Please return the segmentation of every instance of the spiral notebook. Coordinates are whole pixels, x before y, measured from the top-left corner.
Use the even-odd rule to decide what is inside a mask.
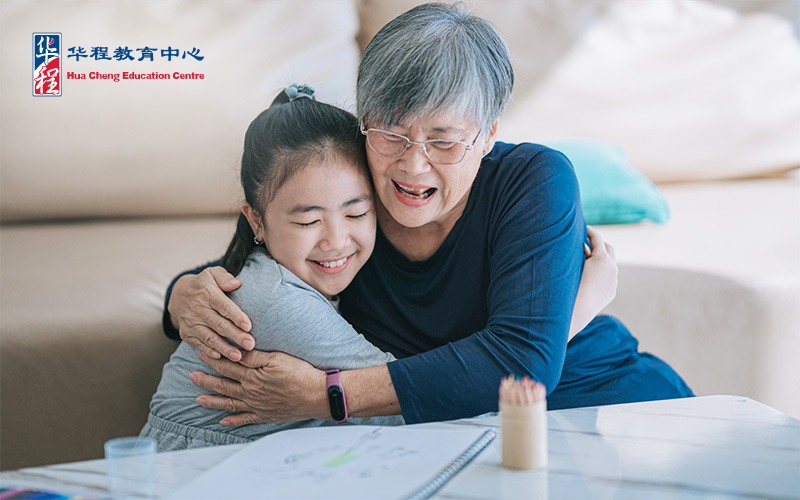
[[[435,429],[410,426],[391,427],[348,425],[289,430],[269,435],[254,442],[169,495],[168,499],[238,499],[242,498],[285,499],[397,499],[420,500],[430,497],[480,453],[495,437],[495,431],[469,426]]]

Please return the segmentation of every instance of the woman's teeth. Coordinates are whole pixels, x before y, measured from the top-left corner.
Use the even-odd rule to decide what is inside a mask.
[[[395,182],[394,185],[404,194],[412,198],[420,199],[424,199],[430,197],[436,190],[436,188],[414,188],[402,186]]]
[[[334,268],[342,266],[346,262],[348,258],[347,257],[336,261],[327,262],[323,262],[317,261],[321,266],[328,268]]]

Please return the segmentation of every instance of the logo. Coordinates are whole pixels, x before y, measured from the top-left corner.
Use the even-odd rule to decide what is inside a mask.
[[[62,96],[61,81],[61,62],[62,46],[61,33],[33,33],[33,96]]]

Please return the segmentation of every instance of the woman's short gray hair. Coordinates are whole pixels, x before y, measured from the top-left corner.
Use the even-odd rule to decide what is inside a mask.
[[[457,113],[475,120],[482,131],[487,131],[504,110],[510,97],[514,78],[508,47],[496,29],[487,21],[469,13],[465,5],[459,2],[453,5],[434,3],[420,5],[395,18],[380,30],[366,47],[359,66],[357,84],[357,113],[360,121],[372,127],[386,127],[398,124],[413,116],[420,116],[443,111]]]

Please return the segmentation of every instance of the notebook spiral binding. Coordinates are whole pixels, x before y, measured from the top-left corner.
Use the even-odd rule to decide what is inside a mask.
[[[486,430],[472,445],[454,459],[443,469],[435,475],[432,479],[410,495],[404,500],[423,500],[429,498],[446,484],[453,476],[467,465],[495,439],[496,433],[492,430]]]

